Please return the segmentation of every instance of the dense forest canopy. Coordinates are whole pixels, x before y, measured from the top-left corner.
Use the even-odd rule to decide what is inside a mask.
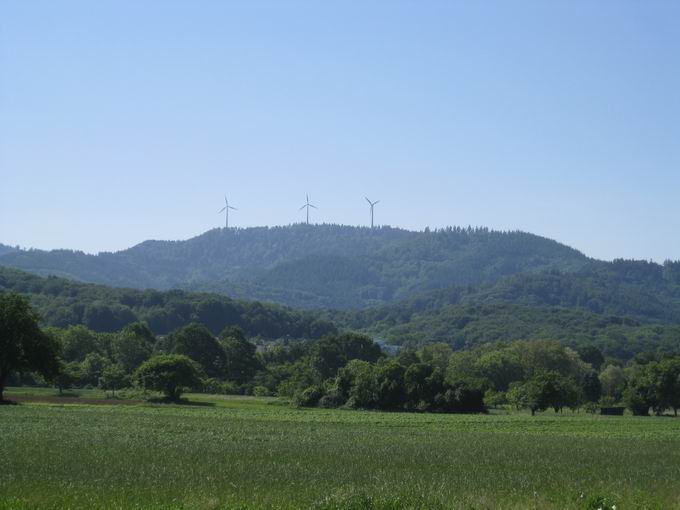
[[[344,321],[338,318],[337,323],[363,329],[391,343],[406,344],[410,343],[417,344],[443,342],[457,349],[470,349],[490,342],[503,341],[555,339],[570,346],[594,345],[610,356],[620,359],[628,359],[641,352],[656,351],[671,353],[680,351],[680,326],[671,324],[652,324],[625,317],[600,315],[577,309],[506,304],[481,304],[477,305],[449,305],[435,311],[410,315],[406,312],[400,316],[399,309],[383,310],[385,314],[375,313],[376,322],[366,321],[365,314],[360,318],[344,316]]]
[[[44,325],[62,327],[81,324],[99,332],[111,332],[137,321],[145,321],[155,334],[163,335],[192,322],[203,323],[214,335],[227,326],[238,326],[249,336],[267,340],[304,338],[315,339],[339,330],[361,330],[389,343],[422,345],[435,342],[445,343],[456,349],[470,349],[488,342],[555,339],[569,346],[595,345],[609,356],[624,360],[646,351],[674,353],[680,350],[680,325],[672,321],[662,322],[652,317],[633,317],[611,313],[598,313],[582,306],[570,306],[569,299],[553,304],[534,301],[532,296],[544,294],[533,284],[528,298],[520,293],[505,301],[492,289],[514,287],[515,276],[492,287],[467,287],[427,294],[393,305],[358,311],[312,311],[296,310],[276,305],[236,300],[219,295],[176,290],[164,291],[116,288],[75,282],[55,277],[44,278],[8,268],[0,268],[0,289],[22,293],[27,296],[42,318]],[[565,275],[548,273],[528,277],[533,282],[550,281]],[[671,305],[664,305],[670,314]]]
[[[549,338],[558,339],[570,345],[593,343],[611,355],[626,359],[645,350],[677,351],[680,347],[680,284],[678,262],[667,262],[661,265],[643,261],[616,260],[610,263],[594,261],[574,272],[551,271],[519,274],[499,279],[496,283],[477,286],[457,286],[421,294],[394,304],[353,312],[334,312],[334,322],[353,328],[368,330],[393,342],[445,342],[457,348],[469,348],[486,342]]]
[[[644,261],[616,260],[612,262],[592,261],[576,271],[566,272],[554,270],[522,273],[500,278],[496,282],[478,285],[455,285],[447,288],[421,293],[392,304],[357,313],[359,317],[365,314],[373,321],[372,315],[393,314],[397,311],[401,316],[440,310],[443,306],[463,304],[491,304],[508,303],[538,306],[578,308],[598,314],[609,314],[635,317],[641,320],[671,323],[680,322],[680,263],[667,261],[662,265]]]
[[[0,255],[1,255],[15,251],[19,251],[17,249],[0,243]]]
[[[336,225],[298,225],[284,227],[235,229],[215,229],[185,241],[147,241],[124,251],[94,255],[68,250],[27,250],[0,252],[0,265],[13,267],[45,276],[52,275],[88,282],[123,287],[208,291],[239,298],[274,302],[301,308],[325,308],[344,309],[368,307],[392,302],[412,296],[417,293],[457,285],[476,285],[521,272],[550,270],[573,271],[581,268],[589,261],[584,255],[573,249],[548,239],[523,232],[498,232],[483,228],[450,228],[417,232],[387,227],[373,229]]]
[[[117,288],[75,282],[55,277],[44,278],[8,268],[0,268],[0,290],[14,291],[27,296],[47,326],[63,327],[80,324],[99,332],[109,332],[116,331],[133,322],[144,321],[155,334],[163,335],[192,322],[199,322],[216,334],[227,326],[238,326],[250,336],[268,339],[283,338],[318,338],[335,330],[334,325],[313,312],[295,310],[278,305],[234,300],[221,295],[187,292],[179,290],[164,291]]]
[[[372,229],[331,225],[294,225],[285,228],[214,229],[188,241],[148,241],[123,252],[92,255],[70,251],[19,250],[0,244],[0,265],[15,265],[51,277],[43,278],[0,266],[0,288],[26,294],[46,325],[61,327],[80,324],[99,332],[114,332],[135,321],[145,321],[155,334],[163,335],[194,322],[205,325],[214,335],[227,326],[238,326],[250,337],[265,339],[315,339],[341,330],[360,330],[391,343],[422,345],[440,341],[456,349],[471,349],[489,342],[552,339],[572,347],[595,345],[610,357],[626,360],[643,351],[676,352],[680,343],[680,263],[616,260],[612,262],[595,261],[559,243],[523,232],[495,232],[487,229],[455,228],[418,232],[389,228]],[[185,290],[156,290],[133,288],[145,286],[166,289],[177,285]],[[103,281],[113,286],[82,283],[71,280]],[[297,310],[268,302],[297,304]]]
[[[444,342],[405,348],[393,356],[386,355],[369,336],[352,332],[329,334],[315,341],[270,342],[257,345],[248,339],[238,327],[226,326],[217,336],[202,324],[193,322],[159,338],[143,323],[131,323],[118,332],[97,333],[81,325],[40,330],[26,299],[14,293],[0,293],[0,335],[8,351],[43,353],[48,346],[49,355],[33,361],[20,355],[5,359],[0,374],[0,402],[5,384],[54,384],[59,390],[97,386],[114,394],[126,389],[162,393],[166,400],[177,402],[185,390],[214,393],[288,396],[298,406],[467,413],[486,412],[487,408],[500,405],[535,411],[585,408],[592,411],[599,406],[626,406],[636,415],[662,414],[670,408],[675,414],[680,406],[680,355],[644,352],[625,362],[609,357],[594,345],[583,345],[573,349],[556,341],[537,340],[488,343],[457,351]]]
[[[578,307],[600,314],[611,314],[631,316],[646,320],[680,323],[680,263],[667,261],[662,265],[644,261],[616,260],[612,262],[592,262],[575,272],[569,273],[554,271],[530,274],[518,274],[504,279],[463,299],[462,302],[489,303],[501,302],[548,306]]]

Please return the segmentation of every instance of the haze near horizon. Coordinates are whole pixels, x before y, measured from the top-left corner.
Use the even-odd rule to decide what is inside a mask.
[[[93,4],[80,1],[55,2],[3,2],[0,14],[0,243],[48,249],[69,248],[92,252],[121,250],[148,239],[186,239],[223,224],[224,193],[238,210],[229,215],[232,226],[278,225],[304,221],[305,194],[320,208],[309,213],[312,222],[366,225],[371,221],[364,197],[380,201],[375,210],[376,223],[415,229],[460,225],[526,231],[552,238],[597,258],[680,259],[680,204],[675,195],[680,183],[680,65],[679,5],[672,2],[573,2],[561,5],[532,1],[471,4],[388,2],[365,4],[295,2],[217,3],[104,1]]]

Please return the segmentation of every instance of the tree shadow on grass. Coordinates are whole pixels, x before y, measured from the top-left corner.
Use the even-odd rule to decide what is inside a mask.
[[[148,400],[148,402],[158,404],[169,404],[186,406],[207,407],[215,407],[215,403],[211,402],[199,401],[191,401],[187,399],[179,398],[181,399],[169,399],[166,397],[161,398],[152,398]]]
[[[74,391],[64,391],[60,393],[56,392],[52,395],[47,395],[61,398],[78,398],[82,395],[78,392]]]

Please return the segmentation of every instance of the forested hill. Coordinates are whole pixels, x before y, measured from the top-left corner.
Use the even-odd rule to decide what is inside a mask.
[[[570,306],[567,300],[557,306],[529,302],[544,293],[535,285],[530,292],[512,296],[516,303],[503,302],[502,289],[519,287],[510,284],[516,277],[500,282],[494,287],[479,289],[470,288],[437,292],[394,305],[369,310],[336,312],[295,310],[281,306],[235,300],[218,295],[177,290],[165,291],[113,288],[101,285],[80,283],[55,277],[43,278],[17,270],[0,267],[0,291],[16,291],[27,296],[43,319],[43,325],[63,327],[78,324],[103,332],[117,331],[131,322],[146,321],[155,333],[163,335],[192,322],[202,323],[216,334],[226,326],[239,326],[250,336],[264,339],[297,338],[316,339],[340,329],[364,330],[393,343],[417,343],[446,342],[456,349],[469,349],[484,344],[500,341],[553,339],[572,346],[596,345],[607,355],[625,359],[646,351],[680,352],[680,327],[675,323],[663,323],[608,314],[596,314],[582,307]],[[530,278],[536,283],[546,276],[551,282],[555,274]]]
[[[394,342],[445,342],[457,348],[466,348],[487,342],[550,338],[572,344],[593,343],[612,355],[628,358],[638,352],[657,349],[680,353],[680,262],[667,262],[661,265],[643,261],[616,260],[612,262],[593,262],[578,271],[567,273],[556,271],[520,274],[500,279],[496,283],[473,287],[458,286],[422,294],[398,303],[367,310],[335,313],[333,319],[346,327],[367,329]]]
[[[18,251],[14,248],[0,243],[0,255],[2,255],[16,251]]]
[[[357,313],[367,323],[372,324],[380,320],[380,315],[396,316],[408,321],[413,314],[437,311],[448,305],[509,304],[550,307],[577,308],[597,314],[625,316],[635,318],[644,322],[680,323],[680,262],[666,262],[662,265],[644,261],[616,260],[612,262],[593,261],[575,272],[550,271],[518,274],[503,278],[491,284],[484,284],[477,287],[467,286],[455,286],[418,295],[395,304]]]
[[[497,232],[482,228],[448,228],[444,230],[416,232],[386,227],[374,229],[335,225],[298,225],[284,227],[236,229],[215,229],[185,241],[147,241],[124,251],[92,255],[66,250],[23,250],[0,254],[0,265],[13,267],[41,275],[55,275],[82,281],[125,287],[165,289],[175,288],[215,292],[237,298],[259,299],[304,308],[360,308],[393,302],[423,292],[455,285],[474,285],[493,282],[502,277],[519,273],[549,270],[574,271],[588,263],[588,259],[576,250],[548,239],[523,232]]]
[[[297,338],[315,339],[336,331],[335,326],[315,312],[294,310],[279,305],[233,300],[224,296],[175,290],[165,291],[113,288],[100,285],[79,283],[55,277],[44,278],[13,269],[0,267],[0,291],[18,292],[28,297],[46,326],[66,327],[71,325],[82,324],[95,331],[104,332],[116,331],[133,322],[144,320],[156,334],[162,335],[193,322],[202,323],[216,335],[226,326],[239,326],[249,337],[259,337],[264,339]]]
[[[595,314],[581,309],[507,304],[459,305],[446,306],[426,313],[414,314],[407,318],[385,315],[383,319],[368,327],[367,332],[390,343],[419,345],[431,343],[445,343],[457,350],[471,349],[487,344],[520,340],[532,341],[550,339],[572,347],[595,346],[608,356],[625,360],[643,352],[680,353],[680,326],[673,324],[652,324],[625,317]]]
[[[545,306],[577,307],[599,314],[612,314],[637,318],[641,320],[680,324],[680,263],[667,261],[662,265],[644,261],[616,260],[612,262],[594,262],[576,272],[568,273],[553,271],[544,273],[515,275],[501,280],[491,287],[484,288],[466,298],[464,302],[487,303],[514,303]]]

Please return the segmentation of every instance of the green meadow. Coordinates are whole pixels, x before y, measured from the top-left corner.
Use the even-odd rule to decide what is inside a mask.
[[[615,504],[617,509],[650,508],[680,508],[680,420],[669,417],[612,417],[548,412],[532,417],[527,414],[451,415],[311,409],[297,409],[273,398],[188,396],[191,405],[136,404],[132,405],[85,405],[75,396],[72,404],[32,402],[0,407],[0,508],[197,508],[282,509],[515,508],[595,508]],[[8,397],[20,394],[10,389]]]

